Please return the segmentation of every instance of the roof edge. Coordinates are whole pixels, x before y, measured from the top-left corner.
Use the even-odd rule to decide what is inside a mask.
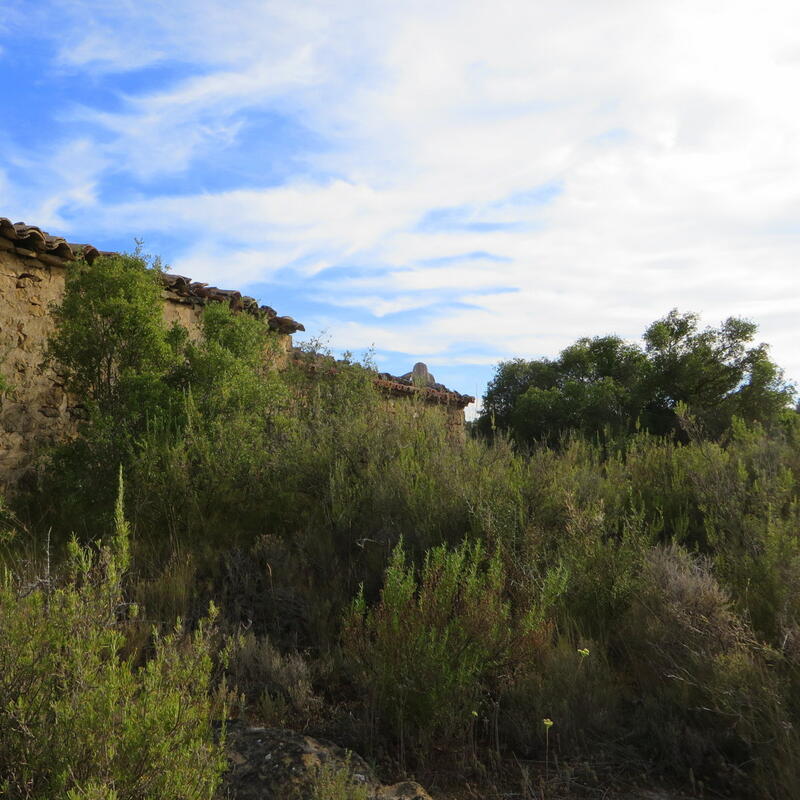
[[[61,237],[54,236],[36,226],[28,225],[21,222],[13,223],[8,218],[0,217],[0,251],[12,252],[21,258],[37,260],[47,267],[68,268],[70,262],[82,259],[91,264],[98,256],[119,255],[113,251],[102,251],[91,245],[72,243]],[[265,318],[270,328],[279,333],[289,335],[298,331],[305,331],[304,326],[289,316],[279,316],[274,309],[266,305],[259,305],[256,300],[235,290],[225,290],[172,273],[162,272],[162,283],[170,301],[201,305],[207,302],[228,302],[232,309]]]

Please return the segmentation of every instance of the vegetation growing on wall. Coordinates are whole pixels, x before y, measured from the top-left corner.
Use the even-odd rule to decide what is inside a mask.
[[[92,264],[78,262],[66,272],[66,287],[63,302],[52,310],[58,330],[49,343],[49,355],[56,362],[70,392],[87,404],[98,414],[116,414],[123,425],[137,410],[133,400],[153,384],[169,368],[172,355],[165,334],[160,305],[161,284],[159,264],[150,265],[139,253],[132,255],[109,255],[100,257]]]
[[[53,310],[59,327],[49,343],[48,354],[71,392],[84,407],[87,418],[78,439],[60,446],[50,454],[50,466],[44,478],[46,493],[58,510],[53,522],[56,530],[86,532],[104,521],[113,501],[114,474],[121,465],[128,471],[143,452],[143,441],[165,447],[184,442],[197,425],[220,425],[223,419],[230,435],[248,436],[246,431],[234,432],[238,411],[245,407],[253,418],[269,419],[272,400],[279,391],[268,367],[277,342],[264,321],[254,316],[234,313],[223,303],[210,303],[203,318],[203,337],[199,343],[190,341],[185,330],[177,325],[167,329],[161,314],[159,263],[140,254],[104,256],[70,270],[63,302]]]
[[[167,675],[181,676],[193,658],[210,681],[206,630],[187,653],[167,636],[178,617],[198,632],[211,600],[218,604],[218,633],[233,649],[227,675],[244,697],[233,711],[264,724],[294,726],[330,737],[379,761],[386,770],[429,771],[517,786],[521,769],[538,793],[599,780],[598,771],[645,774],[732,795],[778,798],[800,795],[800,501],[800,423],[784,406],[790,392],[761,348],[748,347],[752,330],[733,322],[716,331],[700,332],[690,317],[673,314],[650,328],[651,350],[607,338],[581,342],[553,363],[501,365],[494,387],[496,429],[509,425],[526,447],[517,449],[500,429],[493,437],[454,442],[433,409],[408,401],[389,410],[361,366],[341,363],[328,372],[265,366],[270,336],[259,320],[209,304],[202,340],[191,344],[179,330],[151,329],[161,355],[146,370],[147,392],[120,367],[109,371],[115,412],[108,414],[84,382],[89,417],[79,439],[52,453],[40,488],[16,509],[25,523],[8,547],[0,639],[5,676],[27,669],[18,641],[25,627],[54,596],[19,559],[44,552],[44,534],[52,529],[53,559],[63,549],[65,608],[88,632],[89,663],[119,679],[114,695],[101,686],[77,719],[86,741],[127,741],[94,707],[94,698],[113,710],[129,687],[142,702],[177,690]],[[73,580],[88,551],[67,543],[75,531],[86,544],[100,536],[113,512],[119,465],[126,473],[126,512],[131,525],[130,567],[123,577],[112,546]],[[578,403],[535,435],[512,428],[520,399],[530,395],[530,376],[559,403]],[[42,678],[43,709],[72,708],[76,697]],[[205,678],[192,688],[191,702],[206,727],[213,689]],[[41,615],[37,642],[54,636],[57,617]],[[59,775],[67,775],[82,754],[64,748]],[[641,396],[641,371],[665,391]],[[58,744],[43,734],[35,759]],[[83,358],[63,341],[59,359]],[[164,682],[135,683],[150,674],[164,674]],[[190,753],[212,747],[204,733]],[[642,423],[642,407],[662,422]],[[136,602],[138,616],[117,612]]]

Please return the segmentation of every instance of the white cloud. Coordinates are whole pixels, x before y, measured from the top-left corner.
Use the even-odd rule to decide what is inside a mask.
[[[800,361],[788,330],[799,299],[795,268],[800,252],[800,121],[793,102],[800,70],[800,6],[785,0],[759,12],[749,3],[688,0],[663,4],[616,0],[466,2],[298,3],[249,0],[174,2],[167,14],[151,0],[113,5],[66,0],[56,5],[69,23],[58,60],[61,68],[98,75],[169,62],[191,65],[197,73],[147,92],[128,90],[118,111],[82,108],[77,114],[98,132],[94,143],[73,142],[75,169],[61,168],[61,188],[39,189],[29,207],[46,218],[132,232],[164,231],[187,241],[174,260],[177,270],[227,286],[268,279],[285,267],[342,309],[340,318],[311,320],[330,329],[337,345],[356,349],[374,342],[382,348],[442,358],[461,344],[490,342],[498,356],[552,354],[578,336],[613,330],[632,338],[672,306],[701,311],[710,324],[734,313],[754,317],[778,360],[800,379]],[[305,172],[276,185],[184,196],[158,194],[98,203],[95,187],[112,166],[141,178],[214,168],[216,149],[235,148],[248,114],[266,108],[297,119],[330,146],[303,156]],[[444,292],[455,305],[413,326],[390,319],[395,312],[421,309]],[[464,208],[464,224],[449,229],[418,225],[431,211]],[[341,278],[334,292],[321,271],[344,262],[360,265],[359,277]],[[555,183],[562,191],[546,204],[524,194]],[[350,311],[373,310],[374,323],[347,321]],[[455,258],[477,251],[496,258]],[[362,275],[372,263],[381,270]]]
[[[57,59],[61,67],[98,73],[124,72],[166,62],[192,64],[209,67],[243,66],[264,52],[279,54],[295,47],[297,41],[324,34],[330,22],[325,12],[296,4],[263,0],[236,0],[229,2],[214,0],[179,0],[166,9],[158,0],[143,0],[106,3],[101,0],[54,0],[28,12],[27,16],[37,27],[48,21],[57,42]]]

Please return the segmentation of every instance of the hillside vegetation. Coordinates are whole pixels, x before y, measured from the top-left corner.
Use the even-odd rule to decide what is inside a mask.
[[[610,338],[580,341],[556,361],[500,364],[475,435],[462,442],[447,433],[437,409],[410,401],[389,414],[365,366],[338,361],[334,370],[282,364],[277,342],[261,319],[210,304],[199,342],[160,323],[156,271],[138,256],[102,258],[71,272],[50,354],[87,410],[81,436],[42,455],[39,485],[3,508],[3,569],[0,587],[0,793],[10,798],[210,798],[224,767],[214,721],[234,716],[323,735],[376,761],[384,772],[413,774],[436,785],[510,786],[528,797],[591,794],[610,773],[729,796],[800,797],[800,429],[790,390],[746,323],[730,320],[717,330],[697,331],[696,318],[674,312],[649,329],[644,350]]]

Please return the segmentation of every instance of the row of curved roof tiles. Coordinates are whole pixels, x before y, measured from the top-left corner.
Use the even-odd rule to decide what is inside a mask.
[[[51,235],[38,227],[19,222],[15,223],[4,217],[0,217],[0,236],[11,242],[15,251],[23,257],[36,258],[49,265],[67,266],[67,262],[82,258],[91,263],[100,255],[116,255],[112,252],[99,250],[92,245],[71,243],[61,237]],[[279,316],[275,310],[265,305],[260,306],[254,298],[243,295],[238,291],[220,289],[201,282],[196,282],[184,276],[164,272],[162,279],[165,289],[176,296],[186,298],[191,302],[202,303],[209,300],[229,303],[235,309],[266,317],[270,328],[284,334],[289,334],[305,330],[304,326],[289,316]]]
[[[54,236],[36,226],[26,224],[21,222],[13,223],[8,218],[0,217],[0,236],[11,242],[15,251],[24,257],[36,258],[49,265],[67,266],[67,262],[82,258],[91,264],[99,255],[116,255],[109,251],[101,251],[92,245],[72,243],[61,237]],[[304,326],[289,316],[280,316],[269,306],[261,305],[254,299],[234,290],[224,290],[171,273],[163,273],[162,280],[165,288],[177,297],[188,298],[190,302],[227,301],[234,309],[265,316],[270,328],[286,335],[305,330]],[[376,376],[376,383],[384,389],[397,394],[425,394],[440,402],[450,403],[462,407],[474,401],[473,397],[457,393],[442,386],[418,389],[409,381],[386,374]]]

